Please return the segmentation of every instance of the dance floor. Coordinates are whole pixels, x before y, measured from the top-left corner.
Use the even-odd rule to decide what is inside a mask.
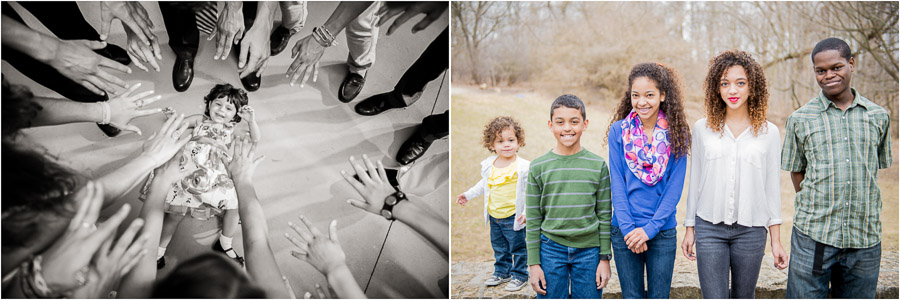
[[[449,76],[445,74],[429,84],[419,101],[404,109],[395,109],[371,118],[354,113],[353,105],[369,96],[391,90],[407,68],[448,24],[447,13],[424,31],[412,35],[409,29],[422,17],[416,17],[390,36],[385,36],[386,28],[380,32],[377,44],[377,60],[369,71],[365,88],[353,103],[345,104],[336,99],[337,90],[346,73],[347,46],[343,32],[337,38],[339,46],[328,48],[321,61],[318,82],[292,87],[284,74],[291,62],[290,53],[294,43],[326,20],[338,3],[334,2],[310,2],[307,27],[293,37],[287,49],[271,59],[259,90],[249,94],[251,106],[255,109],[262,136],[257,152],[266,156],[255,172],[254,184],[268,220],[269,238],[282,272],[288,277],[297,296],[314,291],[315,283],[326,285],[325,278],[310,265],[291,256],[292,244],[282,236],[291,229],[286,224],[302,214],[310,218],[318,228],[325,230],[330,220],[337,219],[339,236],[351,270],[357,281],[369,297],[380,298],[410,297],[415,298],[447,297],[449,272],[448,259],[410,228],[350,206],[344,200],[360,197],[340,175],[340,170],[352,171],[347,157],[365,154],[390,168],[400,167],[394,158],[399,148],[425,116],[449,110]],[[141,147],[143,141],[163,123],[165,117],[161,114],[134,120],[145,136],[128,133],[109,139],[94,124],[85,123],[46,127],[25,130],[25,138],[44,147],[64,164],[93,177],[107,173],[130,160]],[[224,82],[240,87],[235,52],[227,61],[212,61],[216,46],[202,34],[193,83],[188,91],[179,94],[172,88],[171,77],[174,54],[168,46],[164,25],[156,2],[143,2],[153,21],[163,54],[160,72],[144,72],[131,65],[133,73],[120,76],[130,84],[142,83],[140,91],[153,90],[163,98],[150,107],[174,107],[180,114],[203,114],[203,97],[213,85]],[[446,138],[437,141],[400,181],[404,191],[418,197],[444,216],[448,216],[449,142]],[[218,221],[202,221],[185,218],[168,249],[167,266],[158,273],[163,277],[178,263],[206,251],[217,238]],[[10,82],[27,85],[38,96],[59,96],[35,83],[3,62],[1,71]],[[98,2],[80,2],[79,6],[89,22],[97,29],[100,23]],[[137,216],[141,203],[137,198],[138,187],[120,201],[133,204],[132,217]],[[125,39],[123,28],[115,22],[109,41],[123,46]],[[30,26],[45,30],[35,19],[17,4],[12,4]],[[242,254],[240,231],[235,240],[237,251]],[[118,209],[118,205],[105,209],[104,214],[110,214]]]

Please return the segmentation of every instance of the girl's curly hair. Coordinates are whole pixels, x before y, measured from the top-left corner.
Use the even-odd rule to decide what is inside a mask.
[[[631,98],[632,85],[637,78],[646,77],[655,82],[661,94],[665,96],[665,101],[661,102],[659,109],[665,113],[669,126],[670,151],[677,157],[687,156],[690,152],[691,134],[684,112],[680,78],[674,68],[657,63],[650,62],[635,65],[630,72],[627,85],[622,99],[618,105],[607,130],[605,141],[608,139],[612,124],[627,117],[633,108]]]
[[[507,128],[511,128],[514,131],[519,147],[525,147],[525,142],[524,129],[520,126],[519,122],[511,117],[501,116],[493,119],[484,127],[483,134],[482,145],[492,153],[496,153],[495,149],[492,148],[495,139],[500,136],[503,130]]]
[[[205,109],[204,114],[208,117],[210,116],[209,105],[213,100],[225,97],[229,102],[235,106],[235,114],[232,121],[236,123],[240,122],[242,119],[238,113],[243,106],[248,104],[249,100],[246,91],[240,88],[235,88],[229,84],[216,84],[210,91],[208,95],[204,97],[205,103]]]
[[[752,58],[750,54],[739,50],[727,50],[719,54],[710,60],[708,73],[704,82],[705,102],[707,121],[707,127],[720,134],[724,133],[724,121],[727,107],[721,96],[719,85],[722,77],[729,68],[740,65],[744,68],[748,80],[750,93],[747,102],[751,123],[751,130],[755,137],[760,131],[766,128],[768,95],[767,82],[762,66]]]
[[[2,97],[3,101],[2,118],[2,134],[3,138],[13,138],[18,134],[20,129],[31,127],[33,119],[37,116],[38,112],[42,110],[42,106],[33,101],[33,95],[28,88],[22,85],[12,84],[6,80],[5,75],[2,79]]]

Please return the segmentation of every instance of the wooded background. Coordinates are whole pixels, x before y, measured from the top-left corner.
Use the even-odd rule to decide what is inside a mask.
[[[770,120],[781,125],[789,113],[809,101],[820,90],[815,81],[810,53],[817,42],[828,37],[841,38],[850,45],[857,65],[851,82],[862,94],[890,111],[896,136],[898,97],[898,2],[573,2],[452,2],[452,84],[472,84],[493,88],[512,86],[540,90],[587,90],[594,100],[617,101],[624,93],[628,73],[634,64],[651,61],[673,65],[683,78],[686,102],[702,103],[702,82],[706,75],[709,60],[722,50],[739,49],[750,53],[765,69],[770,95]]]

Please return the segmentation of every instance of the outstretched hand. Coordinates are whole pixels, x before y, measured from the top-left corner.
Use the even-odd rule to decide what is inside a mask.
[[[118,19],[122,22],[124,28],[129,29],[136,34],[142,43],[149,46],[151,40],[157,39],[152,32],[153,24],[148,14],[143,6],[138,1],[102,1],[100,7],[101,21],[100,40],[105,41],[109,34],[110,28],[113,20]]]
[[[138,34],[129,28],[126,27],[126,50],[128,54],[135,66],[148,73],[149,69],[143,64],[149,64],[155,71],[159,72],[160,70],[159,64],[156,60],[162,60],[162,57],[158,41],[154,36],[151,40],[149,44],[143,42]]]
[[[238,45],[243,37],[245,31],[244,18],[242,10],[242,1],[227,1],[222,9],[218,14],[216,27],[214,27],[213,31],[209,36],[208,40],[216,39],[216,53],[213,60],[223,60],[227,59],[233,45]]]
[[[52,67],[64,76],[79,84],[98,95],[113,94],[129,86],[123,80],[108,73],[106,69],[114,70],[131,74],[131,69],[119,63],[94,52],[107,46],[106,42],[83,40],[59,40],[52,52],[53,56],[46,63]]]
[[[291,57],[295,59],[286,72],[286,77],[290,78],[290,85],[293,86],[298,79],[302,77],[300,84],[301,89],[311,77],[313,82],[317,81],[319,62],[325,51],[325,47],[320,44],[314,39],[312,35],[309,35],[296,42],[292,50]]]
[[[376,25],[380,27],[390,19],[396,15],[400,15],[392,24],[388,29],[387,35],[390,35],[399,27],[410,19],[419,14],[426,14],[424,18],[411,28],[411,32],[414,34],[426,28],[436,20],[448,9],[448,2],[386,2],[379,10],[376,14],[380,19]]]
[[[142,154],[140,155],[150,158],[154,163],[154,167],[158,167],[173,157],[190,139],[191,135],[182,136],[187,129],[189,123],[182,123],[185,115],[182,114],[177,116],[169,116],[166,122],[163,123],[158,132],[154,133],[143,145]]]
[[[339,268],[346,266],[346,256],[340,244],[337,234],[336,220],[332,220],[329,225],[329,235],[326,237],[323,233],[313,226],[306,217],[302,215],[299,217],[301,221],[300,226],[290,221],[288,224],[300,238],[297,238],[285,232],[285,237],[298,248],[290,253],[296,258],[308,262],[320,272],[326,275],[330,274]]]
[[[346,202],[356,207],[377,215],[380,215],[383,207],[385,198],[396,191],[389,181],[381,161],[377,161],[378,168],[369,160],[368,155],[363,155],[363,162],[362,166],[352,155],[349,159],[350,163],[358,176],[359,180],[354,179],[352,175],[342,170],[341,174],[362,197],[363,200],[350,199]]]
[[[135,132],[140,135],[142,134],[141,130],[137,127],[130,124],[133,119],[163,112],[161,108],[147,109],[142,109],[143,107],[153,103],[161,99],[160,95],[149,97],[154,91],[146,91],[136,94],[132,94],[142,85],[139,83],[133,85],[122,94],[116,96],[108,101],[110,108],[110,125],[122,130]]]
[[[257,166],[265,156],[256,157],[255,159],[256,144],[246,137],[240,137],[232,142],[232,159],[227,168],[233,180],[239,181],[242,180],[251,180]]]

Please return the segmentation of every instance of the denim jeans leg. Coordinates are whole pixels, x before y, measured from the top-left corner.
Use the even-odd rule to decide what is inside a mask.
[[[542,235],[540,248],[541,258],[541,266],[546,282],[545,290],[547,295],[536,294],[538,299],[564,299],[569,298],[569,283],[571,271],[571,266],[568,262],[568,251],[567,247],[557,243]]]
[[[496,218],[489,216],[491,232],[491,243],[494,253],[495,260],[494,269],[494,274],[492,275],[502,278],[509,278],[510,268],[512,264],[512,255],[509,251],[509,246],[503,232],[503,225]]]
[[[703,298],[710,299],[722,299],[729,298],[729,270],[730,254],[725,225],[721,224],[713,224],[698,217],[695,220],[695,243],[698,274],[701,291]]]
[[[828,293],[829,281],[831,277],[831,270],[838,254],[833,247],[826,246],[823,258],[821,271],[814,270],[814,261],[815,241],[806,235],[799,232],[796,228],[792,228],[790,260],[789,265],[788,278],[786,290],[786,298],[792,299],[809,298],[826,298]]]
[[[832,271],[832,287],[831,296],[834,298],[875,298],[876,294],[876,288],[880,269],[881,247],[881,243],[872,247],[860,249],[842,249],[843,255],[839,262]]]
[[[613,226],[611,229],[611,241],[616,270],[622,292],[622,297],[628,299],[645,298],[646,294],[644,288],[644,254],[636,254],[629,250],[624,240],[624,236],[618,227]]]
[[[512,228],[504,232],[509,246],[509,250],[512,255],[512,266],[510,270],[510,275],[514,278],[518,279],[524,282],[528,282],[527,263],[527,250],[525,242],[525,230],[516,231]],[[512,220],[514,222],[515,216],[511,216]]]
[[[734,224],[733,229],[734,231],[731,238],[730,254],[731,260],[731,293],[730,298],[755,298],[755,289],[758,279],[767,240],[767,231],[765,227],[750,227]]]
[[[599,262],[599,247],[592,247],[590,248],[569,248],[573,254],[570,263],[572,264],[571,281],[571,298],[576,299],[600,299],[602,291],[597,289],[596,280],[596,274]]]
[[[660,231],[654,238],[647,242],[648,249],[645,253],[647,280],[647,298],[664,299],[669,298],[674,267],[674,263],[677,247],[677,232],[675,228]]]

